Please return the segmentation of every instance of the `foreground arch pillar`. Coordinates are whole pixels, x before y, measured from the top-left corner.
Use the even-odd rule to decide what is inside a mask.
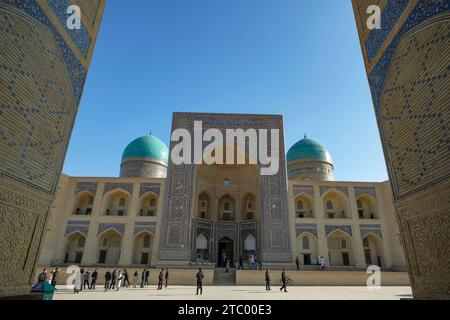
[[[450,83],[448,66],[450,63],[448,34],[450,30],[449,1],[429,0],[377,1],[369,0],[352,0],[361,45],[388,171],[393,191],[394,203],[414,296],[417,299],[450,299],[450,270],[448,266],[450,242],[450,182],[448,165],[450,157],[448,145],[448,123],[450,118],[448,106],[448,98]],[[373,4],[379,4],[381,9],[381,29],[370,30],[366,22],[368,18],[367,7]]]
[[[41,0],[0,0],[0,40],[3,58],[0,69],[0,173],[0,297],[29,295],[34,277],[37,260],[50,206],[54,197],[58,181],[92,55],[96,38],[106,0],[81,1]],[[78,4],[81,10],[81,30],[71,30],[67,29],[67,9],[70,4]]]

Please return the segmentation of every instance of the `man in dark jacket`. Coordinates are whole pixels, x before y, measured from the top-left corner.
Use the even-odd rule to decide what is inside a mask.
[[[51,284],[53,287],[56,287],[59,276],[59,270],[61,269],[57,268],[56,268],[53,273],[52,277]]]
[[[166,269],[165,274],[165,287],[169,286],[168,285],[169,275],[169,271],[170,270]]]
[[[298,272],[300,269],[300,261],[298,255],[295,260],[296,265],[297,269]]]
[[[270,273],[268,269],[267,269],[265,273],[265,280],[266,286],[266,290],[271,290],[270,285],[270,281],[271,281],[270,277]]]
[[[281,278],[282,286],[280,289],[281,292],[284,288],[284,292],[287,292],[287,286],[286,288],[287,282],[287,278],[286,271],[284,268],[281,274]]]
[[[91,274],[89,270],[87,270],[84,274],[82,281],[83,281],[83,288],[86,289],[86,286],[89,290],[90,288],[89,282],[91,275]]]
[[[108,291],[110,288],[110,284],[112,276],[111,272],[109,269],[105,274],[105,291]]]
[[[204,277],[204,275],[201,268],[199,268],[199,270],[196,275],[197,288],[197,292],[196,295],[200,294],[199,293],[199,291],[201,296],[202,294],[203,287],[202,285]]]
[[[142,272],[141,281],[141,286],[139,287],[144,288],[145,284],[145,279],[147,270],[145,268]]]
[[[123,283],[124,287],[130,287],[129,275],[127,269],[124,269],[122,276],[124,280],[123,279]]]
[[[158,285],[157,290],[161,290],[163,286],[164,276],[164,269],[161,269],[161,270],[158,277]]]
[[[117,278],[117,271],[118,270],[114,269],[111,275],[111,282],[110,289],[114,289],[113,290],[116,288]]]
[[[148,286],[149,284],[150,270],[148,269],[146,269],[145,274],[145,285]]]
[[[39,274],[38,279],[38,283],[45,282],[47,279],[47,269],[43,269],[43,271]]]
[[[95,290],[97,280],[98,276],[98,272],[97,269],[95,269],[91,276],[91,282],[90,289]]]

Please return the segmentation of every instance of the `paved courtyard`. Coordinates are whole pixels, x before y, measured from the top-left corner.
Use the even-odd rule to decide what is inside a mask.
[[[191,286],[170,286],[158,292],[154,287],[149,287],[144,289],[138,288],[123,288],[119,291],[110,291],[105,293],[99,286],[96,291],[86,290],[78,294],[73,294],[73,291],[62,287],[58,287],[59,290],[55,292],[54,300],[70,300],[74,299],[79,300],[362,300],[387,300],[412,299],[412,292],[410,287],[383,287],[379,290],[375,289],[370,290],[365,287],[288,287],[288,293],[281,293],[278,287],[273,286],[272,291],[267,292],[264,287],[244,286],[205,286],[204,291],[202,296],[195,296],[195,287]]]

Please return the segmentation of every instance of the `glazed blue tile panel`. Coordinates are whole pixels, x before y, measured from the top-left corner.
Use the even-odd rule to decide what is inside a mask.
[[[103,232],[109,229],[113,229],[117,231],[121,235],[123,236],[124,234],[125,228],[125,224],[123,223],[100,223],[99,226],[97,236],[101,234]]]
[[[68,221],[67,224],[65,232],[65,236],[67,236],[69,234],[76,232],[78,232],[82,234],[86,237],[88,233],[89,229],[89,221]]]
[[[389,34],[408,4],[410,0],[389,0],[381,14],[381,29],[377,29],[371,30],[369,35],[365,43],[366,48],[369,60],[372,60],[376,55]]]
[[[316,236],[317,238],[317,224],[297,224],[295,225],[296,229],[296,237],[305,232],[308,232]]]
[[[355,196],[357,197],[364,194],[370,195],[376,198],[376,191],[375,187],[368,187],[363,186],[359,187],[354,187]]]
[[[326,236],[327,236],[332,233],[332,232],[336,230],[340,230],[346,233],[352,237],[352,230],[351,226],[330,226],[326,225],[325,228]]]
[[[80,192],[83,191],[88,191],[95,195],[97,190],[98,184],[98,182],[78,182],[75,189],[75,194]]]
[[[142,183],[140,186],[140,192],[139,196],[141,196],[146,193],[150,191],[157,195],[158,197],[160,194],[160,187],[161,187],[160,183]]]
[[[450,8],[450,0],[424,0],[418,2],[418,3],[409,16],[405,23],[395,37],[383,55],[378,62],[369,76],[369,80],[373,102],[376,114],[379,114],[381,95],[386,75],[393,56],[400,39],[404,34],[414,27],[425,21],[426,19],[445,12],[449,12]]]
[[[367,234],[372,233],[382,238],[382,234],[381,225],[377,224],[378,225],[361,224],[360,227],[361,238],[364,238]]]
[[[65,63],[70,78],[75,101],[79,103],[87,73],[87,70],[82,65],[62,37],[57,31],[46,15],[38,4],[36,0],[6,0],[6,3],[18,8],[26,13],[50,29],[58,46]]]
[[[129,183],[116,183],[108,182],[105,184],[104,193],[102,194],[105,194],[110,191],[116,189],[122,189],[128,191],[131,195],[133,191],[133,184]]]
[[[77,30],[77,29],[72,30],[68,29],[66,24],[68,16],[67,9],[71,4],[69,0],[45,0],[67,33],[72,39],[80,51],[86,56],[88,52],[89,46],[91,41],[90,37],[83,24],[81,25],[81,29]],[[83,21],[83,17],[81,15],[81,21]]]
[[[155,235],[156,231],[156,222],[135,222],[134,231],[134,235],[135,235],[143,231],[147,231]]]

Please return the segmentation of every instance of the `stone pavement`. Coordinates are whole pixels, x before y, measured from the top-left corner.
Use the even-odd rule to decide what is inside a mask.
[[[205,286],[204,291],[202,296],[195,296],[195,286],[170,286],[158,292],[154,286],[143,288],[121,288],[120,291],[112,291],[106,292],[99,286],[96,291],[85,290],[78,294],[73,294],[73,291],[62,286],[58,286],[59,291],[55,291],[54,300],[166,300],[387,300],[412,299],[412,292],[410,287],[384,287],[370,290],[365,287],[304,287],[300,286],[294,287],[288,287],[288,293],[281,293],[278,286],[273,286],[271,291],[266,292],[264,287],[248,286]]]

